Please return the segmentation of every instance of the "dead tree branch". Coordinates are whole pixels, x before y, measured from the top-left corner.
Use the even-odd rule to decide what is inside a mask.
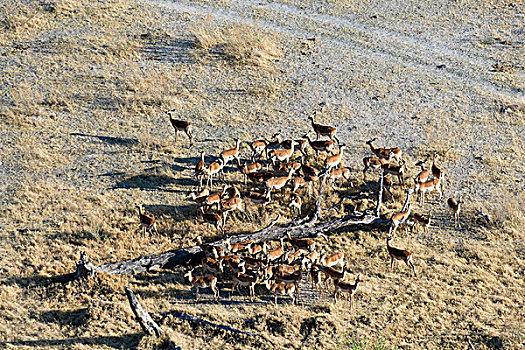
[[[129,287],[125,287],[125,291],[131,308],[143,330],[149,335],[155,334],[158,338],[162,335],[163,331],[158,325],[151,317],[147,311],[142,307],[132,290]]]
[[[164,332],[158,325],[151,317],[147,311],[141,305],[133,292],[129,287],[125,287],[125,291],[132,310],[145,333],[149,335],[154,335],[155,333],[156,337],[161,337]],[[177,346],[172,342],[168,339],[168,348],[175,350],[182,350],[181,346]]]
[[[384,174],[383,169],[384,168],[380,167],[380,176],[379,187],[379,191],[376,209],[376,217],[380,217],[380,211],[382,203],[383,191]]]

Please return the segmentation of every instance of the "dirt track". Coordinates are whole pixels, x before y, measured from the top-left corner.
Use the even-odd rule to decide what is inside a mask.
[[[284,1],[132,1],[84,3],[68,0],[51,11],[45,6],[17,3],[2,9],[0,118],[5,132],[1,134],[0,291],[0,344],[15,348],[152,348],[153,339],[142,339],[121,289],[130,284],[146,306],[169,329],[170,337],[186,348],[223,347],[262,348],[316,346],[341,349],[349,339],[387,338],[387,344],[409,349],[463,348],[468,334],[478,349],[517,348],[523,344],[524,246],[525,105],[524,8],[519,2],[460,1],[414,2]],[[402,148],[410,170],[406,187],[395,185],[393,201],[387,201],[383,213],[388,216],[399,208],[419,169],[413,164],[437,152],[446,173],[445,196],[464,197],[463,229],[454,229],[443,202],[430,195],[428,204],[414,209],[435,215],[429,234],[404,234],[392,244],[414,251],[418,278],[412,278],[404,265],[389,272],[383,232],[354,230],[334,235],[327,249],[344,251],[354,279],[358,272],[366,277],[356,296],[356,307],[349,313],[344,302],[334,306],[327,297],[311,305],[291,306],[243,302],[243,296],[219,304],[189,303],[193,296],[181,270],[131,276],[97,278],[86,285],[76,284],[65,287],[50,282],[50,277],[73,271],[79,250],[85,250],[92,261],[100,264],[195,244],[197,236],[212,241],[217,233],[204,228],[195,216],[195,205],[185,197],[197,184],[191,174],[202,149],[208,163],[240,136],[243,159],[250,153],[246,142],[282,131],[284,138],[299,138],[312,129],[306,117],[324,105],[318,121],[337,126],[339,138],[350,148],[343,163],[352,169],[353,189],[341,184],[327,196],[327,207],[351,191],[375,192],[375,174],[362,181],[362,158],[371,154],[365,141],[377,136],[376,146]],[[282,47],[283,55],[265,65],[233,64],[218,53],[196,49],[193,26],[227,27],[253,25],[263,39],[268,36]],[[260,344],[159,316],[172,311],[187,313],[265,335]],[[289,208],[276,202],[261,217],[257,208],[247,207],[248,223],[240,223],[241,215],[226,226],[228,233],[250,232],[266,225],[278,212],[288,221]],[[165,113],[172,108],[193,123],[196,144],[189,149],[184,135],[177,144]],[[160,236],[138,235],[135,205],[140,203],[159,220]],[[493,215],[494,222],[488,226],[476,212],[480,206]],[[225,178],[240,185],[241,178],[232,171]],[[224,297],[229,284],[220,285]]]

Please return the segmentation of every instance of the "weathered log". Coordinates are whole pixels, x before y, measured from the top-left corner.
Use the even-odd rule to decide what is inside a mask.
[[[149,335],[155,334],[158,338],[162,335],[163,331],[158,324],[154,321],[146,310],[141,305],[133,292],[129,287],[125,287],[125,290],[130,306],[143,330]]]
[[[260,335],[253,333],[239,330],[234,328],[230,326],[222,325],[210,322],[195,316],[187,315],[173,312],[163,314],[163,316],[173,316],[185,321],[187,321],[204,324],[205,325],[223,330],[228,331],[239,334],[242,334],[250,336],[260,337]]]
[[[315,225],[320,216],[322,199],[326,177],[324,175],[319,190],[319,195],[317,199],[315,209],[311,217],[294,224],[280,227],[273,227],[279,219],[279,216],[269,225],[262,230],[252,233],[231,236],[231,243],[235,243],[250,240],[256,243],[264,241],[277,240],[281,238],[286,238],[288,233],[293,238],[312,238],[321,236],[330,232],[347,226],[364,225],[371,225],[380,227],[388,225],[391,221],[376,216],[366,214],[361,216],[349,215],[342,218],[329,220],[330,221]],[[89,266],[90,273],[99,272],[103,273],[116,274],[136,273],[147,272],[154,269],[171,269],[179,266],[198,265],[204,256],[204,253],[200,245],[188,247],[157,254],[150,254],[129,260],[112,263],[96,266],[86,260],[80,259]],[[207,245],[225,246],[225,239],[210,243]]]
[[[154,334],[158,337],[162,336],[163,331],[158,324],[154,321],[146,310],[141,305],[133,292],[129,287],[125,287],[125,291],[132,310],[145,333],[149,335],[153,335]],[[168,345],[170,349],[177,350],[182,350],[181,346],[177,346],[172,342],[168,340]]]

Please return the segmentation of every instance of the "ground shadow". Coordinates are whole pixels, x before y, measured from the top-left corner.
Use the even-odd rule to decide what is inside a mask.
[[[193,47],[195,46],[195,42],[190,40],[178,38],[179,39],[169,39],[167,36],[158,41],[151,41],[145,44],[142,51],[148,60],[153,60],[172,63],[195,63],[195,58],[192,52]],[[144,39],[148,39],[147,34],[144,34]]]
[[[81,133],[72,133],[69,135],[76,136],[94,138],[98,139],[103,142],[111,145],[130,146],[138,144],[138,140],[133,138],[125,138],[108,136],[94,135],[87,134]]]
[[[164,187],[168,186],[175,183],[175,179],[166,175],[155,175],[153,174],[149,175],[145,174],[141,174],[127,178],[116,183],[113,189],[123,188],[127,189],[136,188],[143,190],[160,190]]]
[[[119,349],[125,348],[128,349],[137,349],[141,338],[145,334],[141,333],[137,333],[133,334],[129,334],[121,336],[111,336],[89,337],[82,337],[62,339],[23,340],[17,340],[6,342],[0,342],[0,346],[4,347],[8,345],[21,346],[28,346],[34,348],[57,346],[70,348],[76,344],[95,345],[104,345],[112,348]]]
[[[150,213],[156,217],[163,216],[169,216],[176,220],[183,220],[187,218],[194,213],[195,209],[195,205],[183,205],[179,206],[167,205],[144,205],[146,212]]]
[[[40,320],[44,323],[55,323],[61,326],[69,325],[74,326],[80,326],[83,322],[88,310],[87,308],[80,308],[82,309],[64,311],[62,310],[53,310],[45,311],[40,314]]]

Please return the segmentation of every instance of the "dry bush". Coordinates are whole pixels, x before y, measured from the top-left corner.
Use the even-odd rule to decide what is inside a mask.
[[[191,32],[195,38],[195,46],[211,56],[215,55],[223,58],[231,63],[240,65],[245,64],[257,66],[266,66],[275,60],[283,54],[278,38],[274,35],[266,34],[259,28],[246,24],[241,25],[235,24],[228,27],[218,27],[209,21],[197,23],[191,28]]]
[[[522,228],[525,227],[525,209],[522,204],[525,203],[525,194],[521,191],[513,191],[503,190],[503,193],[493,193],[494,202],[487,205],[487,211],[493,215],[493,221],[496,226],[502,230],[517,236],[517,238],[523,238]]]

